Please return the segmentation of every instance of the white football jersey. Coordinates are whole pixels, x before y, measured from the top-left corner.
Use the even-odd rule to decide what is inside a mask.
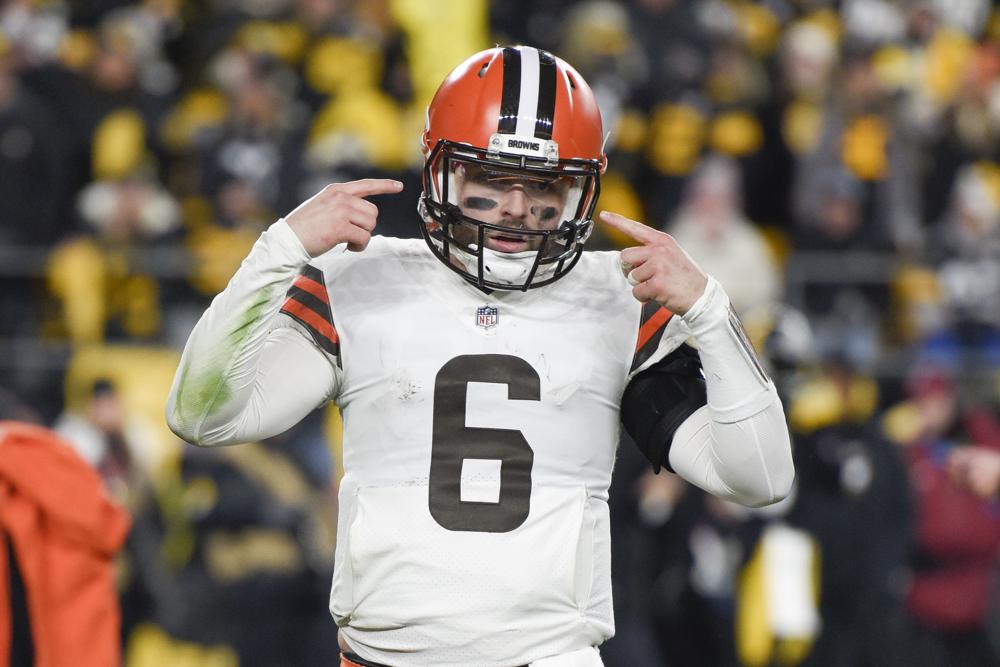
[[[668,462],[684,479],[718,496],[755,507],[777,501],[790,491],[794,474],[784,415],[774,387],[761,368],[721,286],[709,276],[704,292],[681,319],[654,303],[639,305],[621,271],[619,253],[585,253],[571,274],[551,285],[527,292],[483,293],[443,266],[420,241],[374,238],[363,253],[336,250],[312,260],[287,223],[279,221],[262,235],[225,290],[215,298],[188,338],[166,407],[167,423],[181,438],[206,447],[268,438],[293,426],[320,402],[331,398],[341,405],[345,421],[343,478],[331,610],[351,646],[366,658],[392,665],[442,665],[597,664],[596,646],[613,634],[607,496],[619,426],[619,404],[628,379],[692,337],[697,340],[708,402],[684,419],[672,437]]]
[[[369,659],[396,665],[516,665],[600,643],[613,634],[607,497],[618,439],[620,399],[630,376],[676,348],[690,335],[687,325],[656,304],[644,306],[633,298],[615,253],[586,252],[568,277],[539,290],[484,293],[442,265],[421,241],[374,237],[364,253],[334,252],[312,260],[289,291],[282,312],[330,356],[340,375],[335,398],[344,415],[343,462],[337,552],[330,608],[350,644]]]

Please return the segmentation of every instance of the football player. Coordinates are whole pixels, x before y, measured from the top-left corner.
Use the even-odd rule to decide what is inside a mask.
[[[588,84],[570,65],[543,50],[522,46],[490,49],[468,58],[446,78],[429,107],[422,141],[426,157],[419,209],[423,241],[374,236],[378,210],[366,197],[400,193],[400,182],[375,178],[330,185],[269,228],[191,333],[171,393],[166,415],[174,432],[196,445],[215,446],[262,438],[285,430],[325,401],[335,401],[344,416],[344,475],[340,488],[338,539],[330,608],[340,630],[345,665],[601,665],[597,647],[613,634],[607,497],[621,422],[656,469],[666,468],[711,493],[749,505],[771,504],[787,494],[794,474],[782,407],[721,287],[692,261],[670,236],[612,213],[602,219],[635,239],[637,245],[619,252],[584,252],[606,159],[600,113]]]

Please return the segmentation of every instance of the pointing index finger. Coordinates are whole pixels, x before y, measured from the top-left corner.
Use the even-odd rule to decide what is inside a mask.
[[[403,183],[397,180],[391,179],[382,179],[366,178],[339,184],[337,188],[348,194],[360,197],[365,197],[373,195],[388,194],[399,193],[403,188]]]
[[[664,234],[644,224],[609,211],[602,211],[599,218],[605,223],[627,235],[634,240],[646,245],[656,243],[662,240]]]

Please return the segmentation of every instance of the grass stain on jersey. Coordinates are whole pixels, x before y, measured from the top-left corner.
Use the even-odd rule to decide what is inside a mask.
[[[186,363],[181,372],[174,412],[184,424],[193,424],[215,413],[228,402],[232,395],[232,389],[226,377],[233,359],[238,357],[246,340],[252,332],[262,313],[270,303],[274,288],[264,288],[258,292],[252,306],[243,313],[230,333],[226,337],[221,347],[222,354],[213,354],[211,361],[192,376],[190,362]]]

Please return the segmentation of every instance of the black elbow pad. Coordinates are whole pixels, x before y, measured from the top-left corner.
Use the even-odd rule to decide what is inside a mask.
[[[707,403],[706,386],[698,353],[688,345],[683,345],[662,360],[638,374],[630,381],[623,395],[621,407],[621,420],[626,431],[652,465],[657,474],[662,466],[672,471],[668,459],[670,447],[674,434],[684,420]]]

